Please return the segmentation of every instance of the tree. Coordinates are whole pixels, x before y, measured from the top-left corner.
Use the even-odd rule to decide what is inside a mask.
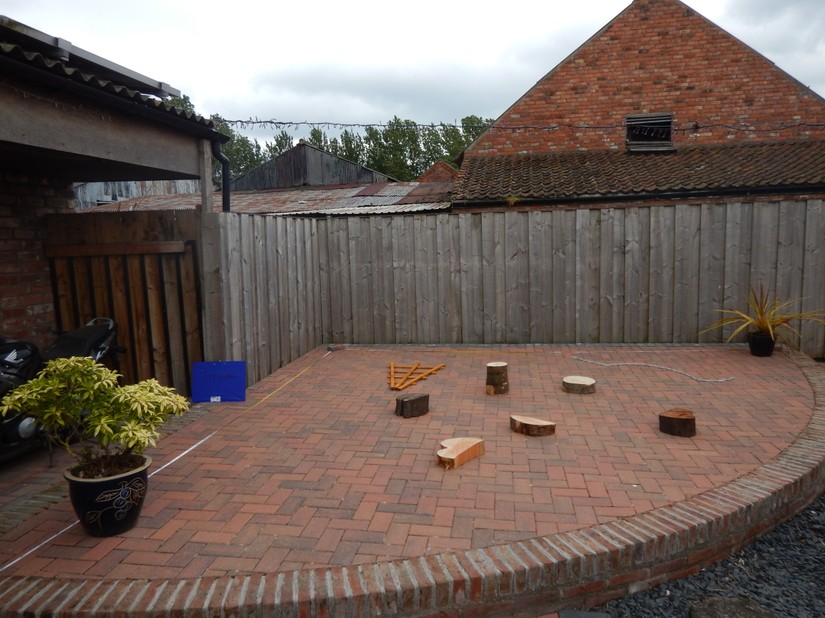
[[[259,142],[255,138],[251,139],[234,131],[220,115],[214,114],[210,118],[215,125],[215,129],[219,132],[230,137],[229,141],[221,146],[222,153],[230,160],[230,171],[232,178],[236,178],[265,162],[267,159]],[[214,181],[219,184],[222,179],[222,166],[215,166]]]
[[[452,164],[466,148],[487,129],[493,120],[471,115],[461,119],[460,126],[443,124],[422,126],[409,119],[401,119],[395,116],[382,127],[365,126],[362,134],[345,128],[339,136],[330,138],[324,131],[316,127],[311,129],[307,142],[313,146],[402,181],[414,180],[437,161],[442,160]],[[281,131],[262,147],[256,139],[240,135],[220,115],[211,115],[216,130],[230,138],[221,148],[229,160],[232,177],[236,178],[263,163],[276,157],[293,147],[295,139],[285,131]],[[193,104],[187,95],[167,99],[166,103],[190,113],[196,113]],[[221,182],[221,166],[215,166],[215,182]]]
[[[270,160],[285,152],[293,147],[294,143],[293,137],[283,130],[281,132],[275,135],[272,142],[268,142],[264,148],[265,159]]]

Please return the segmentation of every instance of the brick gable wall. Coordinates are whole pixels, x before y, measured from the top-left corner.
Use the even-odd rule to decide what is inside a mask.
[[[54,339],[55,317],[49,265],[44,255],[45,230],[44,215],[67,210],[71,203],[71,186],[42,179],[8,174],[0,174],[0,287],[3,291],[0,300],[0,337],[19,338],[36,344],[41,349]]]
[[[629,114],[672,112],[675,144],[709,143],[825,137],[824,128],[796,127],[779,130],[782,124],[825,123],[825,101],[747,46],[677,0],[638,0],[535,85],[496,121],[495,125],[467,150],[466,155],[518,154],[585,149],[616,149],[625,147],[624,118]],[[550,131],[531,127],[559,127]]]

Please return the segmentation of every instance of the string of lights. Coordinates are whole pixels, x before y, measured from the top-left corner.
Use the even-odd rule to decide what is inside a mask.
[[[825,123],[809,122],[795,120],[788,122],[784,121],[753,123],[744,122],[736,124],[712,122],[701,122],[695,121],[670,128],[671,133],[696,133],[702,131],[722,129],[733,132],[762,133],[772,133],[791,130],[812,130],[825,128]],[[282,130],[306,128],[325,130],[347,130],[388,129],[397,125],[390,123],[349,123],[329,121],[283,121],[275,119],[266,120],[252,118],[244,120],[223,120],[227,124],[238,129],[267,128],[275,130]],[[557,131],[561,130],[592,131],[618,130],[627,128],[626,123],[608,124],[578,124],[555,123],[546,125],[468,125],[473,128],[485,130],[514,132],[527,131]],[[453,123],[416,123],[404,120],[402,127],[406,129],[413,128],[419,131],[449,129],[464,130],[464,125]]]

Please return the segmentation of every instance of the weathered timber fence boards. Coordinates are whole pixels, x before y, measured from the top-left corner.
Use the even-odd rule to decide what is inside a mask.
[[[250,362],[250,380],[257,380],[321,343],[522,343],[721,342],[728,332],[699,333],[719,317],[718,309],[743,306],[751,283],[764,282],[784,298],[806,297],[802,309],[825,306],[825,211],[821,200],[565,210],[307,219],[227,214],[220,221],[225,240],[224,295],[231,319],[231,353]],[[809,324],[803,326],[802,350],[814,356],[825,355],[825,328]]]
[[[187,394],[191,388],[191,362],[203,359],[199,292],[200,280],[194,243],[195,221],[191,212],[181,216],[171,213],[108,213],[93,215],[62,215],[49,217],[46,255],[50,259],[59,333],[69,331],[98,316],[113,317],[117,327],[117,343],[126,350],[117,356],[117,367],[128,383],[152,377]]]
[[[97,314],[112,315],[118,323],[121,343],[127,347],[121,370],[138,379],[151,374],[187,392],[192,360],[247,360],[250,384],[323,343],[618,343],[722,341],[730,332],[698,333],[719,317],[718,309],[743,306],[751,283],[763,282],[784,298],[804,298],[803,311],[825,306],[825,207],[822,200],[663,205],[569,210],[339,217],[323,219],[191,212],[57,216],[48,230],[60,330],[71,329]],[[825,328],[817,324],[803,324],[802,350],[815,357],[825,356]],[[186,253],[176,253],[174,242],[185,241]],[[142,251],[141,243],[153,243],[155,253]],[[85,245],[105,245],[109,252],[90,249]]]

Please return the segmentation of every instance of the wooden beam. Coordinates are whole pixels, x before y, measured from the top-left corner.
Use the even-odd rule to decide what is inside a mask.
[[[113,243],[90,245],[73,245],[45,246],[46,257],[52,258],[65,257],[81,257],[127,255],[185,253],[185,241],[167,241],[165,242],[154,242],[132,243],[127,244]]]

